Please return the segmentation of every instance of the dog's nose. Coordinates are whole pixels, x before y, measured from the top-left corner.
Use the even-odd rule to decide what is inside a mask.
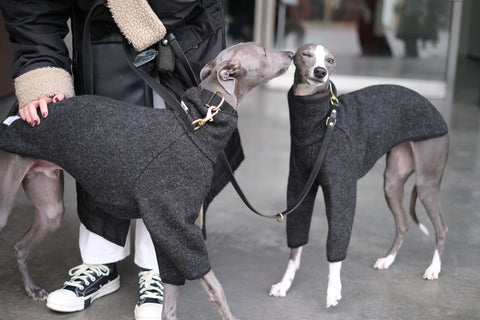
[[[314,69],[314,76],[318,78],[324,78],[327,74],[327,70],[325,68],[321,67],[317,67],[315,68]]]

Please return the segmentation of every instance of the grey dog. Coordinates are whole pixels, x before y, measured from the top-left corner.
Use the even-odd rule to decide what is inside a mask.
[[[0,125],[0,150],[0,166],[2,181],[0,192],[0,229],[4,226],[11,209],[15,194],[22,181],[26,192],[36,205],[36,218],[31,229],[15,246],[17,257],[27,292],[42,299],[42,290],[32,282],[27,270],[26,259],[32,247],[48,233],[58,227],[63,213],[61,169],[65,169],[84,187],[107,212],[126,218],[142,218],[152,237],[158,257],[160,274],[165,284],[164,303],[162,319],[175,319],[179,286],[187,280],[199,279],[212,300],[216,303],[223,319],[235,319],[230,310],[221,285],[211,269],[206,248],[200,228],[195,224],[212,177],[212,166],[237,124],[236,108],[244,96],[253,88],[284,73],[291,64],[293,53],[286,51],[271,51],[253,43],[242,43],[226,49],[202,69],[200,87],[187,90],[182,99],[198,130],[193,130],[179,112],[167,109],[135,108],[114,100],[93,96],[78,96],[50,105],[49,116],[33,129],[16,117],[10,117]],[[204,104],[213,97],[210,106]]]
[[[387,256],[378,260],[373,267],[386,270],[393,262],[409,227],[402,204],[404,196],[404,183],[414,171],[416,178],[411,200],[412,218],[423,230],[427,229],[419,223],[414,210],[415,202],[418,195],[432,222],[436,233],[436,246],[432,262],[425,272],[424,279],[437,279],[441,269],[441,260],[447,229],[440,211],[440,186],[448,155],[449,145],[448,128],[442,116],[428,100],[410,89],[393,85],[370,86],[338,97],[337,118],[325,158],[315,184],[300,207],[287,219],[287,235],[288,245],[292,250],[287,268],[282,280],[271,287],[270,296],[285,296],[299,267],[302,248],[307,242],[314,201],[319,185],[323,191],[328,224],[327,259],[330,263],[326,303],[327,308],[338,304],[341,297],[341,263],[345,259],[352,229],[356,203],[357,181],[367,173],[380,157],[386,154],[386,163],[384,189],[386,199],[395,219],[396,237]],[[333,106],[331,99],[335,94],[335,88],[329,78],[336,64],[334,55],[327,47],[314,44],[308,44],[299,48],[294,57],[295,70],[294,83],[288,94],[291,126],[291,151],[287,201],[290,206],[302,191],[324,138],[326,129],[326,120]]]

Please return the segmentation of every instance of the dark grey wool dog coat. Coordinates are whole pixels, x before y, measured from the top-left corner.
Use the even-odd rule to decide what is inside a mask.
[[[97,96],[78,96],[49,105],[49,114],[38,126],[30,127],[22,119],[7,125],[5,121],[0,127],[0,148],[6,151],[49,161],[58,165],[72,175],[95,199],[102,208],[113,215],[124,218],[142,218],[150,233],[156,249],[161,277],[164,282],[177,285],[183,284],[186,279],[198,279],[211,270],[201,229],[194,224],[212,179],[212,166],[237,125],[237,112],[225,102],[213,120],[194,132],[190,129],[183,118],[175,111],[132,106],[118,101]],[[193,119],[204,118],[207,110],[200,95],[213,93],[197,88],[193,88],[186,91],[182,99],[186,104]]]
[[[327,253],[327,261],[334,262],[345,260],[354,218],[357,189],[357,181],[367,173],[381,156],[397,145],[407,141],[419,141],[442,136],[448,133],[447,125],[441,115],[428,100],[412,90],[399,86],[387,85],[369,87],[338,97],[337,120],[323,163],[314,185],[299,208],[287,218],[287,239],[289,248],[295,248],[305,245],[308,241],[310,225],[314,202],[319,185],[322,187],[328,224]],[[295,96],[291,88],[288,94],[291,126],[291,144],[290,167],[287,192],[287,206],[291,207],[301,192],[311,172],[326,132],[326,121],[332,107],[329,96],[314,100],[310,97]]]

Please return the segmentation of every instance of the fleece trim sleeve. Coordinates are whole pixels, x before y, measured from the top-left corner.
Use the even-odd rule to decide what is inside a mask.
[[[19,101],[20,108],[23,108],[27,104],[44,96],[52,96],[58,93],[63,93],[66,98],[75,96],[72,76],[65,69],[54,67],[43,67],[41,68],[35,69],[25,73],[15,78],[14,83],[16,95]]]
[[[166,29],[163,24],[151,8],[146,0],[132,0],[128,1],[120,0],[109,0],[108,5],[114,20],[124,36],[128,39],[137,51],[142,51],[162,39],[166,33]]]

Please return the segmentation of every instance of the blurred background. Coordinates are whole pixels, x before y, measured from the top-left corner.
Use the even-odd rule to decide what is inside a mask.
[[[228,18],[228,39],[230,43],[255,40],[270,48],[294,50],[304,43],[317,43],[325,45],[335,52],[338,61],[334,81],[347,91],[370,84],[381,83],[396,83],[408,86],[429,97],[451,100],[456,93],[455,80],[468,83],[470,92],[478,102],[480,64],[480,38],[478,34],[480,27],[480,2],[473,0],[267,0],[260,1],[250,0],[240,1],[226,0],[225,4]],[[281,87],[291,85],[291,78],[283,82],[280,80],[275,84]],[[458,92],[460,97],[467,89],[462,86]]]

